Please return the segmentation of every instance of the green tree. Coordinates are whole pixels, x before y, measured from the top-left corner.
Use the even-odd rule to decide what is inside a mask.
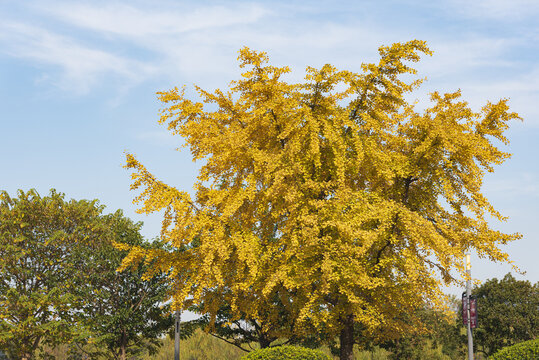
[[[73,357],[105,355],[110,358],[123,359],[147,349],[153,352],[160,343],[159,338],[172,324],[172,317],[164,303],[167,287],[164,272],[155,277],[142,278],[147,269],[143,263],[120,273],[116,271],[127,251],[114,248],[116,242],[118,247],[132,245],[148,248],[159,246],[157,242],[150,244],[144,241],[139,231],[141,224],[135,224],[120,212],[103,216],[104,206],[100,206],[97,200],[64,201],[64,195],[51,190],[49,196],[41,197],[34,189],[27,192],[19,191],[16,199],[4,192],[0,193],[0,346],[12,359],[30,359],[39,354],[46,358],[45,346],[52,348],[60,344],[69,344]]]
[[[490,227],[486,218],[504,219],[481,193],[482,175],[511,156],[497,148],[492,141],[508,142],[504,134],[510,120],[519,116],[509,110],[506,100],[487,104],[477,113],[470,109],[459,93],[431,93],[432,106],[420,113],[405,99],[422,81],[410,79],[416,72],[409,63],[419,61],[421,54],[432,54],[424,42],[415,40],[379,48],[380,62],[362,65],[362,73],[338,70],[329,64],[320,69],[308,68],[304,83],[290,83],[284,80],[290,68],[267,65],[267,54],[241,49],[239,59],[244,75],[226,91],[209,92],[196,87],[202,101],[193,101],[177,88],[158,94],[165,107],[160,120],[174,133],[183,137],[195,160],[204,160],[193,196],[157,180],[131,153],[127,157],[127,167],[133,170],[133,189],[140,189],[141,212],[164,211],[162,238],[176,248],[186,245],[187,251],[170,253],[133,248],[125,264],[147,257],[156,259],[155,268],[175,270],[175,306],[201,305],[214,320],[222,303],[229,304],[234,317],[263,318],[275,322],[280,312],[269,305],[276,294],[287,313],[295,316],[295,333],[324,329],[330,337],[339,336],[341,360],[351,359],[353,346],[361,338],[394,337],[414,326],[414,310],[429,302],[439,305],[443,298],[441,283],[453,284],[452,270],[461,268],[461,253],[470,248],[493,261],[507,261],[507,255],[497,246],[519,238],[520,234],[505,234]],[[199,246],[189,246],[195,239]]]
[[[248,354],[241,358],[241,360],[284,360],[288,359],[299,360],[330,360],[330,357],[320,351],[296,346],[285,345],[274,348],[268,348],[257,350]]]
[[[417,315],[421,320],[422,326],[414,329],[409,333],[403,334],[399,337],[383,343],[382,347],[392,352],[389,358],[394,359],[420,360],[427,359],[435,360],[464,358],[466,351],[466,338],[460,333],[461,328],[460,324],[461,320],[456,303],[456,298],[452,297],[450,301],[452,302],[451,310],[447,313],[431,308],[426,308],[417,310]]]
[[[83,303],[81,320],[91,335],[75,344],[80,351],[82,344],[92,343],[94,347],[86,347],[93,356],[100,355],[110,358],[124,360],[132,356],[137,356],[146,350],[153,354],[161,344],[160,337],[173,326],[173,318],[168,305],[163,303],[167,297],[168,284],[166,274],[162,273],[149,277],[144,276],[148,267],[142,263],[120,272],[116,271],[128,251],[120,249],[126,246],[140,246],[145,248],[160,247],[159,242],[147,243],[140,233],[141,223],[134,223],[119,210],[117,212],[104,216],[103,221],[107,224],[111,237],[85,253],[85,260],[88,278],[87,286],[84,292],[84,298],[90,300]]]
[[[473,294],[477,296],[478,310],[478,327],[474,332],[474,339],[480,350],[489,357],[502,348],[524,341],[536,339],[539,334],[539,283],[532,284],[528,281],[517,280],[509,273],[500,280],[494,278],[473,289]]]
[[[11,198],[6,191],[0,193],[0,346],[12,359],[29,359],[46,344],[52,346],[57,344],[70,342],[84,330],[76,323],[76,309],[81,307],[81,299],[75,295],[75,290],[85,282],[80,268],[85,264],[80,256],[80,244],[84,246],[100,241],[106,229],[99,216],[102,210],[96,201],[64,201],[64,195],[51,190],[49,197],[42,197],[34,190],[24,192],[20,190],[17,198]]]
[[[505,348],[500,350],[490,357],[488,359],[495,360],[537,360],[539,357],[539,339],[525,341]]]

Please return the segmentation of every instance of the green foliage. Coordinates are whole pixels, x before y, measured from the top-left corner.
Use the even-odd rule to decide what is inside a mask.
[[[180,342],[180,359],[185,360],[221,360],[225,359],[230,360],[239,359],[245,352],[236,347],[206,333],[199,329],[193,331],[190,337]],[[174,351],[174,340],[168,337],[162,340],[162,345],[156,354],[152,355],[147,355],[142,359],[147,360],[168,360],[173,359]]]
[[[438,345],[433,341],[424,337],[419,337],[415,338],[408,336],[396,342],[387,358],[391,360],[405,359],[410,360],[451,360],[457,358],[444,353],[443,345]]]
[[[270,348],[260,349],[250,353],[242,358],[242,360],[330,360],[330,357],[320,351],[296,346],[279,346]]]
[[[141,224],[136,224],[124,217],[121,211],[107,215],[101,215],[104,207],[99,205],[97,200],[64,201],[64,195],[53,190],[45,197],[41,197],[34,189],[27,192],[19,191],[17,198],[12,198],[5,192],[0,192],[0,348],[11,358],[51,358],[50,351],[62,344],[70,350],[72,356],[79,357],[83,354],[95,357],[99,355],[123,359],[130,354],[136,354],[146,349],[153,351],[160,345],[159,336],[172,325],[171,317],[164,316],[169,308],[160,306],[165,299],[166,285],[163,281],[165,274],[143,281],[142,276],[146,271],[145,265],[141,264],[121,273],[115,272],[127,251],[114,248],[113,242],[150,248],[139,233]]]
[[[206,333],[199,329],[194,329],[190,336],[182,340],[180,344],[180,360],[238,360],[247,353],[246,352],[211,335]],[[174,340],[168,337],[159,340],[161,345],[155,354],[144,353],[135,357],[136,359],[147,360],[169,360],[173,358],[174,352]],[[357,345],[354,349],[354,360],[389,360],[391,353],[384,349],[375,346],[367,350],[360,350]],[[69,350],[67,345],[62,345],[52,349],[47,349],[47,353],[51,355],[57,360],[71,360],[76,358],[70,357]],[[434,349],[429,346],[421,352],[425,355],[420,360],[426,360],[447,359],[442,353],[440,347]],[[332,358],[329,348],[325,346],[317,349]],[[110,355],[108,356],[95,357],[95,359],[111,359]],[[450,356],[449,359],[461,359],[464,357],[454,356]],[[252,347],[256,349],[257,344],[253,342]],[[182,324],[182,333],[184,328]],[[409,360],[405,357],[403,359]]]
[[[85,331],[76,322],[77,313],[75,309],[80,307],[82,298],[73,291],[85,284],[84,267],[80,244],[88,245],[99,242],[106,229],[99,216],[102,210],[96,201],[64,201],[64,195],[51,190],[49,197],[41,197],[34,189],[26,192],[19,190],[17,198],[11,198],[5,191],[0,193],[0,348],[12,358],[29,358],[45,344],[52,345],[71,342]]]
[[[473,291],[478,300],[478,327],[474,332],[474,340],[488,357],[503,348],[523,341],[535,339],[539,334],[539,283],[533,285],[528,281],[518,281],[511,274],[507,274],[502,280],[492,279],[487,281]]]
[[[539,339],[535,339],[516,344],[502,349],[488,359],[495,360],[535,360],[539,359]]]
[[[418,328],[395,339],[384,343],[383,347],[391,351],[389,358],[394,359],[421,360],[422,359],[456,359],[464,356],[466,340],[461,333],[459,323],[460,320],[456,311],[449,315],[433,309],[427,308],[416,312],[417,317],[421,320],[423,327]],[[455,298],[451,298],[452,307],[456,309],[457,307]]]
[[[88,285],[84,292],[85,299],[89,299],[83,306],[82,321],[92,335],[83,342],[95,344],[97,350],[92,353],[95,355],[100,354],[108,357],[123,358],[141,354],[145,349],[153,354],[161,344],[159,337],[173,326],[173,318],[168,305],[163,305],[167,291],[166,274],[160,274],[148,279],[142,278],[148,267],[142,263],[120,272],[116,271],[127,252],[114,247],[113,242],[118,246],[127,245],[136,245],[144,248],[159,247],[158,241],[152,244],[146,243],[140,234],[141,223],[134,223],[119,210],[115,213],[104,216],[103,221],[107,223],[112,236],[110,241],[104,241],[85,254],[86,263],[92,270],[88,274]]]
[[[189,337],[181,340],[180,347],[180,359],[185,360],[235,360],[239,359],[247,353],[241,350],[237,347],[215,337],[199,329],[194,329]],[[374,347],[368,351],[360,349],[356,346],[354,349],[354,359],[359,360],[388,360],[388,356],[389,352],[378,347]],[[163,344],[155,355],[150,356],[148,355],[143,358],[145,360],[168,360],[173,358],[174,350],[174,341],[168,337],[163,340]],[[332,358],[329,348],[324,346],[317,349]],[[250,344],[245,344],[250,350],[257,349],[258,344],[255,342]],[[182,323],[182,333],[184,333],[185,323]],[[63,358],[58,359],[63,360]]]

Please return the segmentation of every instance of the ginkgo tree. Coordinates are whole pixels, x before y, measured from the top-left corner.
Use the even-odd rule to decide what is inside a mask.
[[[380,338],[392,337],[412,326],[413,310],[425,303],[442,305],[441,285],[458,282],[462,252],[472,250],[493,261],[510,261],[499,246],[519,238],[520,234],[506,234],[491,228],[486,218],[505,219],[480,192],[484,174],[511,156],[497,147],[509,143],[504,134],[510,120],[520,117],[509,109],[506,99],[487,104],[479,111],[473,111],[461,97],[460,91],[444,94],[435,92],[430,95],[431,106],[420,112],[405,99],[421,84],[411,63],[420,61],[420,54],[432,55],[425,42],[416,40],[379,48],[380,62],[363,64],[360,73],[341,71],[328,64],[319,69],[307,67],[304,83],[292,83],[285,80],[290,68],[269,66],[267,54],[244,48],[239,53],[240,67],[245,70],[240,80],[233,81],[227,91],[206,91],[196,86],[200,100],[190,100],[180,88],[158,93],[164,106],[159,122],[184,140],[194,159],[203,162],[191,197],[187,191],[161,182],[130,153],[125,167],[132,169],[132,188],[141,191],[135,199],[142,214],[164,210],[162,238],[178,251],[149,250],[133,247],[124,265],[145,259],[154,261],[153,272],[172,270],[174,306],[203,305],[204,312],[214,317],[222,304],[230,305],[231,313],[262,320],[262,326],[278,320],[277,308],[284,308],[293,321],[292,333],[322,330],[340,341],[340,359],[351,359],[353,346],[361,336]],[[277,296],[282,306],[271,305]]]

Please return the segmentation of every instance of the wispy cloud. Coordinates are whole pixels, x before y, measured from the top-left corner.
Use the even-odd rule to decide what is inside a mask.
[[[320,66],[328,62],[338,67],[358,71],[362,61],[376,61],[376,47],[417,37],[429,38],[436,55],[419,63],[421,74],[433,79],[442,79],[451,86],[455,73],[463,76],[479,74],[486,68],[514,71],[515,60],[507,56],[510,50],[523,46],[523,40],[514,36],[498,37],[485,34],[447,34],[426,29],[422,32],[400,29],[370,21],[340,20],[325,15],[324,10],[333,11],[328,5],[319,2],[316,14],[303,5],[277,2],[270,7],[265,3],[242,2],[212,5],[200,5],[171,2],[148,5],[142,2],[82,2],[52,1],[45,6],[33,1],[26,8],[40,19],[41,26],[32,26],[25,22],[0,24],[0,51],[21,58],[56,66],[60,71],[55,83],[65,89],[81,88],[85,92],[112,74],[131,85],[149,79],[172,79],[172,84],[195,82],[211,87],[236,77],[236,50],[245,45],[269,52],[273,62],[290,65],[298,71],[292,76],[301,77],[304,65]],[[462,9],[471,16],[487,6],[487,1],[479,0],[471,5],[460,0],[451,0],[449,7]],[[523,12],[506,6],[507,2],[500,0],[488,1],[490,16],[499,16],[506,11]],[[532,12],[539,9],[531,0],[515,0],[518,10],[528,4]],[[524,88],[527,83],[514,80],[511,86]],[[462,86],[456,83],[452,90]]]
[[[226,7],[222,6],[204,6],[193,9],[181,9],[175,8],[164,10],[154,9],[156,7],[138,8],[120,3],[108,3],[98,6],[88,4],[77,4],[66,2],[43,8],[43,11],[62,21],[70,23],[78,27],[90,29],[94,31],[108,33],[132,38],[138,41],[147,37],[160,36],[175,36],[185,32],[211,28],[217,28],[240,24],[247,24],[255,22],[271,12],[268,9],[254,3],[232,4]]]
[[[500,21],[504,21],[511,22],[520,21],[526,18],[536,20],[537,15],[539,15],[539,2],[535,0],[476,0],[472,1],[466,0],[452,0],[444,4],[449,11],[455,11],[464,17],[479,19],[484,21],[494,19]]]
[[[518,112],[523,119],[526,126],[539,127],[539,109],[537,106],[537,99],[539,99],[539,64],[532,67],[523,69],[521,73],[509,78],[490,81],[486,81],[482,83],[477,82],[472,84],[468,84],[468,91],[476,98],[480,98],[484,103],[484,99],[488,99],[496,101],[502,98],[508,98],[512,110]]]
[[[4,52],[14,57],[25,59],[35,62],[56,67],[60,70],[60,74],[52,81],[63,89],[80,93],[85,93],[103,77],[108,74],[115,74],[134,82],[138,81],[152,73],[155,69],[150,65],[131,59],[123,57],[98,49],[85,46],[71,38],[37,27],[20,23],[9,22],[0,24],[0,41]]]
[[[175,78],[174,74],[196,72],[204,66],[211,73],[212,66],[208,62],[221,65],[218,46],[210,50],[207,43],[197,43],[197,38],[209,31],[218,40],[226,28],[251,24],[272,12],[259,4],[241,3],[226,6],[191,6],[188,10],[172,6],[166,10],[155,7],[136,7],[117,2],[97,4],[91,3],[51,2],[45,6],[34,1],[26,8],[40,19],[39,25],[29,25],[28,21],[13,21],[0,24],[0,52],[37,63],[57,67],[55,72],[46,72],[43,77],[65,90],[85,93],[106,77],[115,76],[122,80],[121,85],[125,88],[126,84],[135,84],[152,76],[166,75]]]
[[[472,36],[467,38],[461,38],[449,40],[445,39],[438,39],[432,47],[435,56],[427,59],[421,64],[429,74],[434,74],[438,77],[445,77],[454,73],[486,66],[491,67],[509,67],[515,64],[503,56],[520,43],[520,39],[510,38],[502,38],[486,36]]]

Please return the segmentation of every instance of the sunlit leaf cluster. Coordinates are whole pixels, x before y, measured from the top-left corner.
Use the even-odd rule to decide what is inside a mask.
[[[457,91],[452,93],[432,93],[430,107],[420,111],[406,100],[421,83],[412,64],[431,52],[423,41],[416,40],[379,48],[380,62],[363,64],[361,72],[341,71],[328,64],[319,69],[308,67],[303,83],[286,82],[290,68],[269,66],[267,54],[241,48],[238,60],[244,72],[228,89],[209,92],[196,86],[199,100],[191,100],[183,88],[157,93],[164,107],[159,122],[183,139],[193,158],[202,163],[193,194],[157,180],[132,154],[128,154],[126,167],[132,169],[133,189],[140,192],[136,199],[142,213],[164,211],[162,237],[176,250],[167,252],[133,247],[125,265],[148,258],[154,261],[154,271],[172,270],[175,306],[203,305],[205,312],[215,316],[221,304],[229,304],[232,312],[248,318],[260,319],[263,326],[278,322],[282,310],[294,319],[284,334],[318,329],[335,334],[342,330],[344,320],[350,315],[365,333],[389,336],[405,330],[411,321],[400,316],[425,303],[442,304],[441,285],[457,281],[463,251],[472,250],[493,261],[509,261],[498,246],[519,238],[520,234],[505,234],[490,227],[488,218],[503,219],[481,192],[483,176],[511,156],[497,147],[508,142],[504,134],[510,120],[520,118],[509,110],[506,99],[487,104],[479,111],[472,110]]]

